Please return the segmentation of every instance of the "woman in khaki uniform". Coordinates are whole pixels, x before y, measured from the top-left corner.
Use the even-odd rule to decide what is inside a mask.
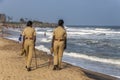
[[[66,40],[67,42],[66,36],[67,38],[66,30],[65,30],[63,25],[64,23],[64,21],[63,20],[59,20],[58,23],[58,27],[56,28],[55,29],[53,32],[52,47],[54,55],[54,65],[53,70],[60,70],[61,68],[62,58],[64,49],[66,49]]]
[[[24,29],[22,34],[23,36],[23,48],[25,49],[26,55],[25,54],[26,61],[26,65],[27,71],[31,71],[30,65],[31,67],[32,56],[35,48],[36,34],[35,30],[36,29],[32,28],[32,21],[28,21],[27,24],[26,28]]]

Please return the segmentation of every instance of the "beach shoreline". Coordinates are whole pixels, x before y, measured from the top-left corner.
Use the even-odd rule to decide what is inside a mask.
[[[13,65],[12,68],[13,67],[11,70],[10,68],[8,69],[7,67],[10,67],[11,63],[6,63],[4,64],[4,57],[2,57],[3,56],[5,55],[3,54],[1,54],[1,56],[0,58],[2,62],[0,63],[2,63],[0,67],[0,74],[1,72],[0,76],[2,80],[54,80],[58,79],[56,80],[120,80],[115,77],[114,77],[107,75],[96,72],[95,72],[81,68],[82,67],[78,67],[65,62],[62,63],[62,67],[63,69],[59,71],[54,71],[52,70],[53,66],[54,65],[50,65],[50,67],[48,70],[48,61],[47,61],[49,56],[46,52],[42,51],[36,49],[37,57],[38,67],[36,70],[33,62],[32,64],[32,70],[34,70],[28,73],[24,68],[25,64],[24,57],[22,56],[20,56],[21,44],[19,44],[19,43],[15,41],[2,38],[0,38],[0,44],[1,42],[0,48],[0,52],[3,53],[5,53],[6,56],[5,56],[6,59],[8,56],[8,61],[10,58],[10,60],[12,59],[13,60],[12,63],[14,65],[20,65],[16,67],[18,68],[16,69],[15,67],[15,70]],[[20,71],[20,74],[15,74],[16,72],[19,73]],[[40,76],[44,76],[45,77],[38,77],[38,76],[38,75]],[[6,76],[9,76],[9,79],[6,78]],[[10,71],[13,71],[13,73],[10,73]],[[8,65],[4,67],[3,66],[5,65]],[[19,76],[23,76],[22,78]],[[8,71],[9,73],[9,74],[7,73]],[[18,78],[18,79],[15,78],[19,77]],[[5,71],[3,70],[6,69]],[[37,79],[37,76],[38,78],[39,79]],[[19,62],[16,62],[17,61]],[[59,76],[60,75],[62,76]]]

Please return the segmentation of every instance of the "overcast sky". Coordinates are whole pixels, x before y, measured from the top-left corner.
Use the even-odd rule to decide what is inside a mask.
[[[119,25],[120,27],[120,0],[0,0],[0,13],[5,13],[5,14],[14,18],[14,20],[20,20],[18,19],[22,17],[25,18],[40,20],[46,22],[57,22],[58,19],[64,19],[65,23],[65,24],[82,25]]]

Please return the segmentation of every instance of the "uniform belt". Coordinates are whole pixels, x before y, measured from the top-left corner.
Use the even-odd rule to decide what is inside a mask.
[[[30,38],[26,37],[25,39],[33,40],[33,38]]]
[[[55,39],[55,41],[64,41],[64,39]]]

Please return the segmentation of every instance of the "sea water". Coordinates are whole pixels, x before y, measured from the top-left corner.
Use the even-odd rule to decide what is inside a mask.
[[[65,26],[67,33],[67,48],[64,53],[63,57],[63,61],[70,63],[74,65],[79,66],[86,69],[93,71],[102,73],[113,76],[118,77],[120,77],[120,27],[113,27],[115,26],[109,27],[100,27],[94,26],[96,27],[87,26],[81,27],[83,26],[72,26],[74,27],[67,26],[66,28]],[[50,50],[49,50],[51,46],[52,32],[55,29],[51,28],[37,28],[39,27],[35,28],[35,29],[37,33],[37,37],[36,46],[37,49],[45,51],[49,54],[50,52]],[[17,41],[19,36],[21,32],[19,29],[14,29],[10,28],[8,29],[4,29],[12,35],[9,36],[5,38],[11,39]],[[47,33],[46,34],[46,35],[43,34]]]

